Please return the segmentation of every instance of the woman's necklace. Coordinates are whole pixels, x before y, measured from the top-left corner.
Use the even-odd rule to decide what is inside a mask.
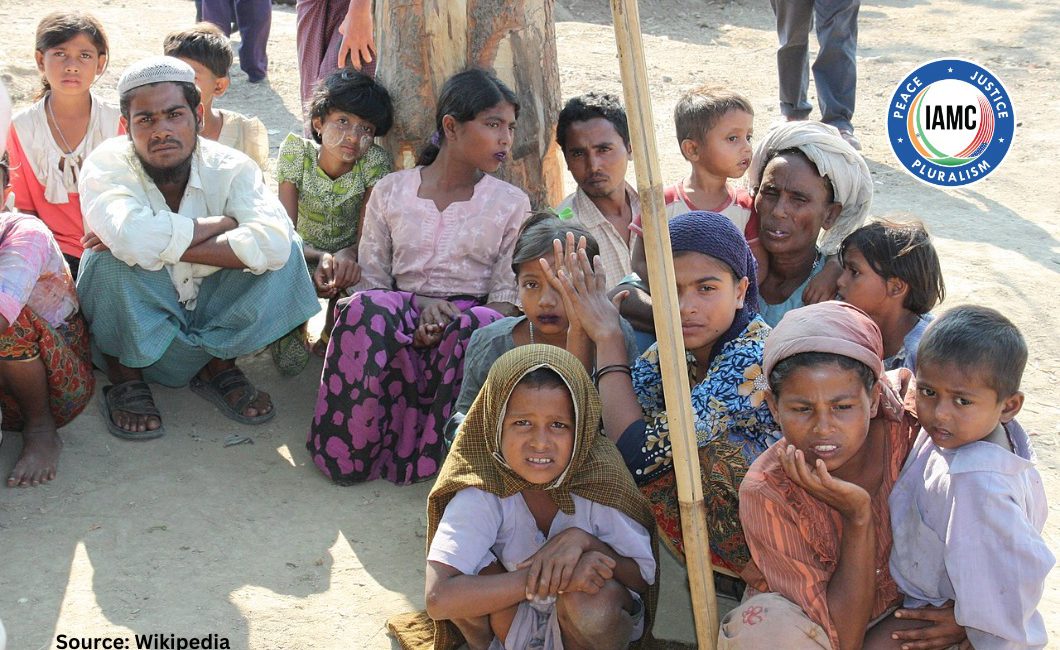
[[[535,344],[534,329],[533,322],[529,320],[528,319],[529,327],[529,332],[530,344]]]
[[[70,146],[56,118],[52,108],[50,95],[45,102],[48,114],[62,142],[64,155],[69,155],[74,153],[74,148]]]

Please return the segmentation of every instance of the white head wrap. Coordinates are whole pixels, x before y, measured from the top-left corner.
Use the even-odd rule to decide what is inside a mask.
[[[194,70],[186,63],[174,57],[164,56],[153,56],[141,60],[128,66],[122,74],[118,82],[117,88],[120,96],[126,95],[129,91],[145,85],[164,82],[181,82],[194,83],[195,77]]]
[[[828,230],[821,232],[818,244],[820,249],[827,255],[833,255],[837,253],[843,240],[864,223],[873,196],[873,183],[869,169],[863,157],[843,139],[835,127],[812,121],[796,121],[785,123],[774,128],[756,145],[749,171],[748,184],[756,194],[770,152],[792,149],[800,149],[814,164],[820,173],[831,181],[836,202],[842,203],[842,210],[834,225]]]

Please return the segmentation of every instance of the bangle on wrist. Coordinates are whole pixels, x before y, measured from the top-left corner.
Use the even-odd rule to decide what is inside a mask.
[[[631,376],[632,375],[630,366],[627,364],[611,364],[598,369],[594,374],[594,378],[598,385],[600,378],[609,373],[618,372]]]

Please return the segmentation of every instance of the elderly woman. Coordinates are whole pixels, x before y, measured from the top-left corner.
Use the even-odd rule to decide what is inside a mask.
[[[842,270],[835,256],[844,238],[862,225],[871,203],[873,186],[867,165],[861,155],[842,139],[834,127],[815,122],[801,121],[787,123],[772,130],[756,147],[749,172],[749,182],[755,193],[755,206],[760,222],[760,242],[768,257],[767,270],[760,279],[758,311],[768,324],[775,326],[786,312],[804,305],[834,298],[836,291],[836,282]]]
[[[691,212],[674,218],[669,225],[695,428],[707,507],[713,565],[735,575],[749,559],[739,521],[737,499],[739,485],[751,462],[780,436],[765,402],[761,371],[763,346],[770,329],[756,312],[758,302],[754,258],[742,232],[727,218],[717,213]],[[581,270],[571,274],[564,271],[553,281],[565,298],[567,313],[575,313],[597,350],[596,372],[602,400],[605,433],[617,444],[631,473],[649,500],[662,537],[672,550],[683,556],[680,516],[672,461],[669,420],[664,399],[658,349],[654,344],[630,367],[627,361],[618,312],[606,296],[603,278],[593,274],[586,259]],[[730,581],[721,580],[723,589],[730,596],[739,588]]]
[[[54,479],[62,444],[56,430],[70,421],[82,411],[93,394],[94,382],[88,355],[88,337],[85,323],[80,313],[73,280],[59,247],[47,227],[35,216],[0,212],[0,400],[3,430],[22,431],[22,451],[7,480],[8,486],[34,486]],[[0,84],[0,156],[3,152],[10,116],[10,104],[6,93]]]

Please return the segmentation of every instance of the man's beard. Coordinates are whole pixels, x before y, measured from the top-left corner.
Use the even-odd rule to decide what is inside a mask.
[[[157,186],[170,185],[186,182],[189,176],[191,167],[191,160],[197,147],[198,141],[196,137],[192,150],[185,159],[174,166],[165,168],[152,165],[144,158],[138,150],[134,147],[134,151],[146,174]]]

